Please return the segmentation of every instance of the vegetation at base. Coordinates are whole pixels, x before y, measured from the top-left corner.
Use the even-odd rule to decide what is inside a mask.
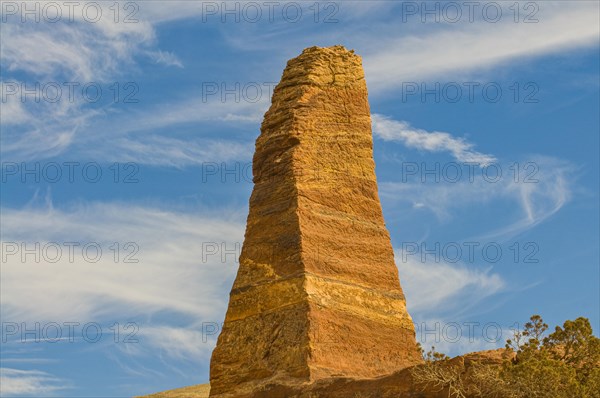
[[[507,352],[506,359],[499,363],[474,362],[465,367],[461,361],[451,360],[444,354],[436,352],[434,346],[427,353],[423,352],[425,363],[413,369],[412,375],[416,383],[430,389],[448,392],[448,397],[461,398],[479,397],[494,398],[600,398],[600,339],[594,335],[590,322],[587,318],[580,317],[575,320],[567,320],[562,327],[557,326],[553,332],[547,335],[548,326],[539,315],[533,315],[522,330],[515,331],[512,339],[507,340],[506,347]]]

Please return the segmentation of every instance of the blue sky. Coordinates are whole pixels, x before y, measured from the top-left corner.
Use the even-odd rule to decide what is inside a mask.
[[[345,45],[363,57],[373,122],[375,160],[383,211],[396,253],[396,261],[419,341],[453,355],[501,346],[511,330],[538,312],[552,326],[583,315],[600,331],[599,260],[599,38],[598,2],[480,2],[470,8],[465,2],[435,3],[379,1],[247,3],[195,2],[112,2],[82,3],[70,11],[64,2],[31,3],[27,16],[19,2],[2,2],[1,47],[2,262],[1,277],[2,345],[2,396],[122,397],[208,382],[209,357],[216,340],[215,328],[223,319],[243,237],[251,185],[249,168],[262,117],[287,61],[309,46]]]

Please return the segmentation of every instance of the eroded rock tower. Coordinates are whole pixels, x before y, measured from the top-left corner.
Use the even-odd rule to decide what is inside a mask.
[[[385,375],[419,362],[413,326],[400,284],[389,235],[384,222],[378,195],[372,149],[371,121],[365,79],[360,57],[340,45],[328,48],[312,47],[288,62],[280,82],[274,90],[271,107],[265,115],[253,160],[254,186],[238,273],[231,292],[229,306],[223,328],[212,356],[210,373],[211,397],[254,397],[274,386],[298,387],[325,378],[338,376],[368,378]]]

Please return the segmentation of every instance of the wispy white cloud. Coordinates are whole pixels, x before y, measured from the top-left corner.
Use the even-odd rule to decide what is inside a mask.
[[[256,102],[225,103],[218,99],[207,100],[197,97],[165,105],[151,107],[140,111],[118,112],[105,109],[91,109],[84,104],[67,102],[35,104],[35,109],[23,106],[17,97],[9,96],[8,107],[2,110],[4,120],[12,125],[2,129],[2,145],[3,159],[16,162],[42,159],[62,154],[69,153],[71,159],[95,159],[99,161],[134,161],[138,163],[167,166],[182,166],[214,161],[245,160],[251,158],[252,144],[259,132],[259,123],[269,103],[268,97]],[[180,133],[182,126],[204,123],[203,134],[188,134]],[[223,134],[233,127],[254,126],[245,137]]]
[[[1,106],[0,110],[1,122],[4,126],[18,125],[27,121],[32,117],[27,111],[19,96],[13,95],[11,94],[19,88],[21,82],[13,81],[8,85],[3,81],[0,81],[0,94]]]
[[[27,323],[97,322],[108,325],[134,318],[139,327],[135,337],[140,342],[133,344],[118,344],[119,354],[107,349],[107,355],[127,371],[139,378],[151,375],[157,363],[149,364],[143,361],[148,358],[159,359],[160,375],[166,370],[190,376],[175,365],[185,360],[198,366],[208,363],[219,331],[205,333],[203,323],[221,324],[225,313],[230,289],[237,270],[237,262],[243,238],[245,211],[233,208],[196,210],[170,209],[158,206],[145,206],[120,203],[82,203],[60,209],[55,208],[50,201],[44,208],[34,203],[21,209],[1,208],[2,224],[1,310],[4,322]],[[57,262],[47,261],[57,253],[53,248],[47,253],[38,250],[39,260],[30,254],[24,260],[20,252],[14,255],[6,254],[17,244],[32,249],[37,242],[42,249],[46,244],[62,246],[62,255]],[[10,391],[28,391],[30,396],[44,395],[41,390],[25,389],[25,381],[15,380],[17,375],[10,373],[8,383]],[[102,255],[97,262],[86,261],[81,248],[89,242],[101,247]],[[41,381],[47,380],[43,374],[32,374],[26,385],[35,385],[36,377]],[[23,354],[4,351],[4,359],[22,358]],[[71,260],[65,244],[77,242]],[[130,259],[138,262],[125,262],[125,256],[134,253]],[[115,260],[115,247],[119,247],[119,258]],[[131,242],[134,246],[124,246]]]
[[[122,162],[132,161],[141,164],[181,167],[200,164],[207,162],[242,161],[251,159],[254,141],[259,132],[259,123],[270,102],[269,98],[263,97],[257,102],[244,101],[229,103],[216,98],[208,100],[199,96],[189,99],[147,108],[143,110],[124,113],[114,113],[109,117],[98,116],[95,123],[86,123],[86,134],[75,143],[71,143],[74,148],[64,148],[76,152],[71,156],[89,159]],[[194,128],[188,133],[182,133],[181,130],[192,125],[202,125],[202,129]],[[25,154],[28,147],[24,144],[14,156]],[[250,126],[243,134],[237,132],[241,126]]]
[[[203,98],[201,93],[194,93],[194,95],[185,99],[174,101],[168,104],[162,104],[154,105],[141,111],[134,111],[123,114],[114,115],[103,123],[108,127],[119,126],[118,134],[141,133],[158,130],[169,126],[178,127],[184,124],[206,122],[231,122],[239,125],[252,124],[259,124],[270,103],[270,98],[264,95],[254,102],[242,100],[237,102],[223,100],[219,95]]]
[[[143,140],[138,140],[130,137],[126,138],[116,137],[110,140],[110,151],[104,146],[96,147],[86,151],[86,155],[109,162],[133,162],[137,164],[143,164],[157,166],[182,167],[193,165],[199,165],[210,162],[225,162],[251,159],[253,148],[249,142],[242,142],[231,139],[220,139],[222,140],[197,138],[190,140],[166,137],[158,135],[145,136]]]
[[[427,351],[433,344],[437,351],[452,356],[488,349],[495,349],[503,345],[504,336],[488,338],[482,334],[482,324],[475,330],[467,328],[463,323],[469,310],[489,298],[502,293],[507,289],[507,281],[498,273],[492,271],[491,267],[479,268],[475,265],[468,266],[460,262],[452,263],[443,260],[435,261],[431,256],[426,259],[397,247],[395,251],[396,264],[401,278],[401,284],[407,299],[407,307],[415,323],[417,340]]]
[[[424,261],[412,255],[403,253],[401,249],[396,249],[395,254],[402,285],[407,297],[407,305],[410,312],[421,316],[425,313],[433,313],[440,314],[449,310],[464,309],[485,298],[500,292],[504,289],[505,283],[501,276],[486,269],[481,270],[458,263],[452,264],[442,261],[437,262],[428,260]]]
[[[521,216],[515,221],[505,226],[491,231],[479,237],[481,239],[506,239],[519,234],[538,225],[555,214],[572,199],[575,180],[576,180],[575,167],[567,162],[553,158],[536,156],[531,163],[536,167],[530,171],[536,170],[536,174],[530,178],[536,182],[512,181],[505,188],[506,192],[518,202],[522,211]]]
[[[183,64],[179,58],[175,54],[171,52],[163,51],[157,50],[159,51],[150,51],[146,53],[154,62],[168,66],[175,66],[183,69]]]
[[[207,319],[213,321],[221,317],[226,303],[226,294],[235,274],[237,258],[230,253],[225,259],[219,254],[203,257],[205,242],[224,244],[230,249],[240,244],[243,234],[243,217],[237,212],[191,213],[113,203],[96,203],[60,210],[49,208],[2,209],[3,231],[3,250],[7,244],[26,242],[30,249],[38,241],[42,247],[47,243],[55,242],[63,246],[62,255],[56,263],[48,263],[42,256],[38,263],[32,255],[24,259],[19,255],[8,255],[3,259],[2,276],[2,307],[3,319],[14,321],[31,321],[100,320],[109,317],[123,317],[165,312],[194,319]],[[76,256],[70,261],[64,242],[99,243],[103,253],[97,263],[86,262],[79,246],[75,250]],[[138,263],[123,263],[124,256],[134,251],[136,245],[140,249],[133,257]],[[114,251],[109,248],[116,242],[120,245],[120,260],[115,262]],[[133,242],[135,246],[124,248],[127,242]]]
[[[99,114],[97,110],[85,108],[80,100],[51,102],[45,101],[36,102],[32,99],[23,102],[21,94],[23,87],[35,87],[24,82],[13,80],[1,82],[2,90],[6,95],[2,97],[1,123],[2,127],[0,136],[3,159],[7,161],[21,161],[51,157],[64,152],[76,141],[78,135],[88,124],[91,119]]]
[[[397,141],[401,142],[408,147],[431,152],[449,152],[457,161],[464,162],[477,163],[482,166],[496,162],[497,159],[491,155],[478,152],[473,149],[474,145],[468,142],[463,138],[455,138],[451,134],[444,132],[428,132],[424,130],[412,127],[406,121],[397,121],[382,115],[376,114],[372,114],[373,132],[376,136],[386,141]]]
[[[55,396],[60,392],[66,390],[65,381],[45,372],[34,370],[22,370],[10,368],[0,368],[0,394],[3,396]]]
[[[573,180],[573,166],[557,159],[537,155],[522,163],[510,164],[501,164],[493,155],[480,153],[473,149],[474,145],[461,138],[456,138],[446,132],[429,132],[411,127],[408,123],[391,119],[381,115],[373,114],[373,131],[376,136],[387,141],[398,141],[411,148],[435,152],[447,151],[458,161],[464,163],[477,163],[482,167],[494,165],[493,173],[501,172],[499,180],[486,178],[487,172],[479,172],[456,181],[441,181],[434,183],[427,183],[418,178],[416,182],[384,182],[380,184],[383,198],[394,202],[401,201],[409,203],[415,209],[428,209],[441,219],[450,219],[453,211],[467,206],[484,205],[497,201],[508,200],[517,204],[522,212],[510,223],[479,236],[480,239],[487,238],[507,239],[536,226],[561,209],[570,200]],[[504,213],[502,219],[504,223],[508,219]]]
[[[599,3],[594,1],[572,1],[565,7],[563,2],[536,2],[540,9],[536,16],[539,22],[533,23],[514,22],[509,10],[505,8],[505,16],[498,24],[477,20],[473,23],[448,24],[442,29],[426,29],[430,26],[423,23],[423,29],[408,36],[404,35],[401,28],[397,35],[389,31],[377,41],[376,45],[363,52],[366,74],[371,91],[382,92],[398,88],[403,82],[427,79],[443,79],[448,80],[471,77],[475,74],[481,75],[485,71],[510,63],[517,63],[547,54],[553,54],[585,47],[590,47],[598,44],[600,29],[597,17],[599,11]]]
[[[8,23],[3,23],[2,34],[1,62],[8,72],[23,71],[43,80],[55,81],[60,78],[78,82],[102,82],[111,80],[124,65],[132,64],[134,56],[154,42],[154,32],[151,25],[142,21],[134,24],[113,23],[109,13],[105,9],[103,19],[96,23],[78,21],[72,24],[62,23],[12,23],[13,19],[8,17]],[[68,11],[64,10],[64,15],[68,15]]]
[[[123,71],[137,68],[137,59],[141,56],[167,66],[184,67],[176,54],[156,48],[156,38],[154,28],[151,23],[140,18],[140,12],[135,13],[136,22],[127,24],[124,20],[132,7],[141,7],[134,3],[111,3],[84,2],[75,4],[76,11],[70,10],[62,3],[53,3],[53,7],[60,7],[63,18],[58,23],[21,23],[20,15],[5,15],[2,28],[0,61],[5,72],[2,84],[2,156],[9,161],[37,160],[62,154],[69,150],[92,148],[98,152],[105,142],[103,155],[112,153],[105,132],[97,133],[90,130],[98,121],[112,116],[110,111],[92,105],[77,94],[85,84],[106,85],[118,80]],[[58,85],[62,91],[58,101],[35,100],[30,96],[25,102],[22,91],[37,87],[38,94],[44,84]],[[101,6],[100,20],[92,22],[84,17],[85,3],[91,3],[93,13],[96,7]],[[70,94],[65,82],[76,84],[74,97]],[[181,142],[181,152],[186,150],[186,143]],[[9,86],[13,91],[11,95],[5,95]],[[10,76],[21,76],[22,81]],[[117,19],[115,13],[118,8],[120,12]],[[111,90],[107,87],[103,87],[105,93]],[[70,14],[74,20],[68,24]],[[171,141],[171,148],[177,141]]]
[[[405,203],[414,208],[432,211],[440,220],[451,220],[459,210],[468,208],[472,209],[476,206],[486,207],[506,204],[511,211],[498,213],[498,223],[503,226],[491,229],[477,237],[481,239],[508,239],[536,226],[558,212],[572,197],[575,174],[573,165],[558,159],[536,155],[529,160],[517,164],[519,180],[515,179],[514,164],[507,163],[495,164],[495,168],[502,170],[502,178],[492,180],[484,178],[484,172],[473,174],[473,181],[466,177],[457,182],[443,181],[436,183],[429,183],[420,181],[400,182],[384,182],[380,184],[382,198],[393,203]]]
[[[206,322],[206,325],[211,324],[203,329],[201,324],[191,327],[175,327],[168,325],[159,325],[142,330],[140,336],[145,342],[144,347],[153,350],[137,354],[156,355],[158,351],[162,355],[172,359],[178,360],[199,361],[204,360],[208,361],[216,342],[220,328],[215,322],[213,328],[213,322]]]
[[[36,160],[68,154],[71,159],[90,159],[120,161],[134,161],[138,163],[178,167],[212,161],[246,160],[251,156],[251,144],[258,132],[258,124],[270,100],[265,94],[256,102],[245,101],[226,103],[215,96],[207,100],[198,92],[192,92],[191,97],[120,112],[109,106],[102,108],[91,105],[76,95],[74,102],[64,94],[57,103],[28,101],[21,102],[21,86],[32,88],[35,83],[10,80],[5,82],[19,93],[7,96],[2,105],[2,155],[4,160],[17,162]],[[156,48],[155,24],[164,22],[167,15],[177,18],[188,18],[202,12],[200,5],[190,6],[190,2],[182,2],[180,9],[172,4],[165,8],[155,2],[144,4],[131,3],[125,11],[125,3],[119,3],[116,8],[120,8],[119,20],[115,22],[115,8],[113,4],[103,4],[102,19],[92,23],[82,19],[83,2],[79,7],[74,23],[34,23],[22,24],[17,17],[9,16],[2,28],[1,65],[9,72],[24,72],[43,83],[71,81],[81,84],[116,81],[122,71],[137,67],[138,56],[148,58],[153,62],[168,66],[183,67],[183,63],[176,54]],[[203,123],[236,125],[253,124],[257,127],[245,142],[235,142],[235,138],[214,133],[208,128],[202,135],[178,134],[182,124]],[[134,15],[136,23],[124,23],[124,19],[132,10],[131,5],[138,7]],[[70,15],[64,4],[57,3],[64,16]],[[168,126],[169,131],[159,131]]]

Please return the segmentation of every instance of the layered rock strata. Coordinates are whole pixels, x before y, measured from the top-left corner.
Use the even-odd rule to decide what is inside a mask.
[[[295,388],[310,385],[319,380],[335,377],[371,378],[389,374],[420,362],[411,320],[400,284],[389,235],[384,222],[376,184],[370,114],[365,79],[360,56],[340,46],[326,48],[312,47],[288,62],[280,82],[274,90],[271,107],[265,115],[253,160],[254,189],[251,196],[245,238],[224,324],[211,360],[210,377],[212,397],[254,397],[276,386]]]

